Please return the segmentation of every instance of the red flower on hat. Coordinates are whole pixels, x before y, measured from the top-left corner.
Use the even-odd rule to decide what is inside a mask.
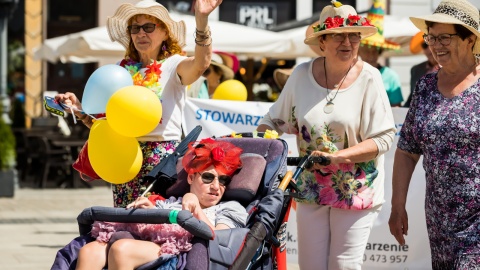
[[[326,29],[333,28],[337,28],[343,25],[344,19],[338,16],[337,16],[333,18],[332,17],[328,17],[325,21],[325,23]]]
[[[211,153],[212,153],[213,160],[220,162],[224,160],[225,156],[225,153],[223,149],[219,147],[214,147],[216,148],[213,148]]]
[[[352,26],[356,24],[361,18],[360,16],[356,15],[349,15],[347,21],[349,26]]]

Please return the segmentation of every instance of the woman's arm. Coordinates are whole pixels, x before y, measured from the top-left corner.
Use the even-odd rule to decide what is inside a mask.
[[[183,85],[187,85],[191,84],[197,80],[209,66],[211,61],[212,47],[212,40],[210,28],[208,26],[208,16],[214,9],[222,3],[222,0],[197,0],[195,6],[195,18],[196,22],[195,41],[195,55],[184,60],[178,65],[177,72],[181,79]]]
[[[407,235],[408,231],[408,216],[406,210],[406,203],[408,190],[411,178],[416,165],[421,155],[412,154],[397,148],[395,154],[393,170],[392,185],[392,196],[391,205],[392,203],[391,213],[389,221],[390,232],[395,237],[399,244],[404,245],[405,243],[404,235]]]
[[[367,162],[374,159],[379,155],[384,153],[388,151],[393,142],[394,136],[394,128],[385,132],[376,137],[368,139],[354,146],[343,149],[331,154],[319,151],[312,151],[312,155],[317,156],[325,156],[330,158],[332,164],[347,163],[354,163]],[[312,169],[321,169],[323,166],[316,164]]]
[[[319,151],[313,151],[311,155],[318,156],[322,156],[320,155],[326,156],[330,158],[332,164],[347,163],[355,163],[366,162],[374,159],[378,154],[378,148],[375,142],[371,139],[368,139],[354,146],[344,149],[343,149],[331,154]],[[318,167],[319,170],[322,167]],[[316,166],[321,166],[317,165]]]

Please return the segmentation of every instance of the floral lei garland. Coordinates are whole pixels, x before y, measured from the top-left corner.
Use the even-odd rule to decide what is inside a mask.
[[[143,86],[150,89],[156,94],[158,98],[162,98],[161,97],[163,90],[158,81],[162,72],[160,68],[165,59],[158,62],[152,59],[151,64],[147,65],[145,70],[144,75],[139,71],[142,67],[142,63],[134,61],[130,59],[123,59],[119,65],[123,67],[131,74],[133,81],[134,85]]]
[[[343,18],[339,16],[332,17],[328,17],[322,24],[319,24],[315,26],[313,26],[314,32],[318,32],[324,30],[334,28],[352,26],[373,26],[367,18],[356,15],[349,15],[347,19]]]

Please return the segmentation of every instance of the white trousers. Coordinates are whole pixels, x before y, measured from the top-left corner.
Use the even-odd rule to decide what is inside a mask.
[[[311,204],[297,203],[297,210],[296,214],[297,224],[298,248],[298,258],[300,269],[305,270],[360,270],[363,262],[363,256],[372,226],[381,209],[381,206],[366,210],[346,210]]]

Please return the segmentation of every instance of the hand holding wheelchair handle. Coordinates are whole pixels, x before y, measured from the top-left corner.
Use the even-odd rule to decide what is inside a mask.
[[[308,170],[312,168],[315,162],[316,163],[325,166],[329,165],[331,162],[330,158],[323,156],[315,156],[307,155],[309,156],[299,157],[288,157],[287,160],[287,165],[292,166],[298,166]]]

